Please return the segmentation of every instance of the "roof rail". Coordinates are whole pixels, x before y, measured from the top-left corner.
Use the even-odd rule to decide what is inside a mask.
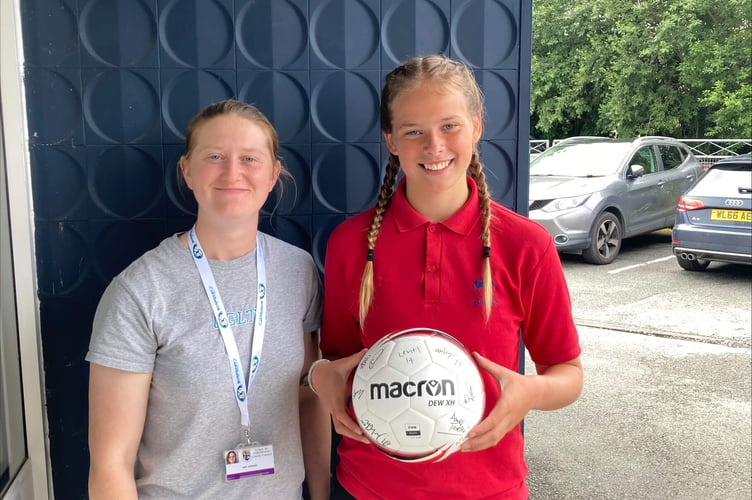
[[[659,139],[676,140],[675,138],[666,136],[652,136],[648,135],[650,136],[641,136],[636,138],[636,140],[647,139],[656,140],[654,139]]]
[[[573,142],[579,140],[590,140],[597,139],[606,141],[611,139],[603,136],[573,136],[563,139],[554,141],[554,144],[559,144],[567,142]]]

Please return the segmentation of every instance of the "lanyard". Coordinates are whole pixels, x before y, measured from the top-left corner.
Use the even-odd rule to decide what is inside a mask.
[[[256,258],[258,281],[256,308],[251,354],[251,363],[248,382],[244,379],[242,361],[211,269],[196,235],[194,225],[188,233],[191,252],[208,299],[210,303],[224,343],[229,362],[235,398],[241,414],[241,425],[246,439],[250,444],[250,420],[247,402],[247,392],[253,381],[260,363],[264,335],[266,323],[266,305],[265,266],[262,248],[258,235],[256,239]]]

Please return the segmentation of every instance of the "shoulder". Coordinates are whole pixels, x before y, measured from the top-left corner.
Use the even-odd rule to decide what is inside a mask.
[[[258,232],[264,248],[265,260],[281,264],[285,266],[300,267],[315,267],[312,255],[304,249],[266,233]]]
[[[178,269],[183,262],[190,263],[190,257],[188,249],[183,246],[176,235],[173,235],[164,239],[155,247],[147,251],[131,263],[117,275],[119,279],[127,283],[134,282],[138,283],[147,280],[152,281],[161,276],[171,275],[174,271]]]
[[[507,208],[496,202],[492,202],[492,232],[505,235],[518,235],[523,236],[527,239],[531,239],[537,244],[545,243],[551,239],[550,235],[546,229],[540,224],[521,214],[515,212]]]
[[[532,264],[546,258],[546,254],[556,253],[552,237],[542,225],[495,202],[492,205],[491,237],[494,253],[500,252],[507,257],[519,262],[530,259],[528,263]]]
[[[369,209],[350,217],[338,224],[332,232],[328,240],[328,249],[335,249],[350,246],[354,244],[358,244],[365,247],[366,243],[365,239],[373,217],[374,209]]]

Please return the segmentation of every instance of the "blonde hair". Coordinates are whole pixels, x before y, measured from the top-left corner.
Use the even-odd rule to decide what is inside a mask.
[[[195,138],[201,126],[212,119],[221,116],[233,114],[251,121],[262,129],[267,137],[268,143],[273,159],[277,161],[280,168],[280,180],[293,180],[292,176],[285,166],[279,152],[279,139],[276,130],[267,117],[256,106],[234,99],[228,99],[208,105],[192,118],[187,128],[184,153],[181,158],[189,158],[194,148]],[[188,190],[178,162],[178,185],[181,190]],[[275,186],[279,200],[281,200],[284,189],[282,182],[278,182]]]
[[[469,67],[463,63],[440,55],[432,55],[424,57],[414,57],[407,60],[387,74],[382,92],[380,111],[382,132],[392,132],[392,113],[391,106],[395,97],[416,87],[426,81],[436,82],[464,95],[468,111],[471,116],[480,116],[483,120],[483,95]],[[384,216],[391,200],[400,166],[398,157],[390,153],[388,163],[367,236],[367,258],[361,282],[359,301],[359,319],[362,327],[373,300],[374,250]],[[491,213],[490,194],[476,144],[475,143],[468,171],[477,184],[481,218],[481,235],[483,250],[481,257],[483,261],[483,289],[485,321],[490,317],[493,294],[490,261],[490,227]]]

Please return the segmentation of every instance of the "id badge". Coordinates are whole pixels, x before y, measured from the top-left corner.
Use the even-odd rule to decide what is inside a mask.
[[[254,443],[250,445],[239,445],[236,449],[225,451],[223,456],[225,461],[226,471],[226,480],[230,481],[252,476],[274,474],[274,466],[273,445],[262,445],[258,443]]]

